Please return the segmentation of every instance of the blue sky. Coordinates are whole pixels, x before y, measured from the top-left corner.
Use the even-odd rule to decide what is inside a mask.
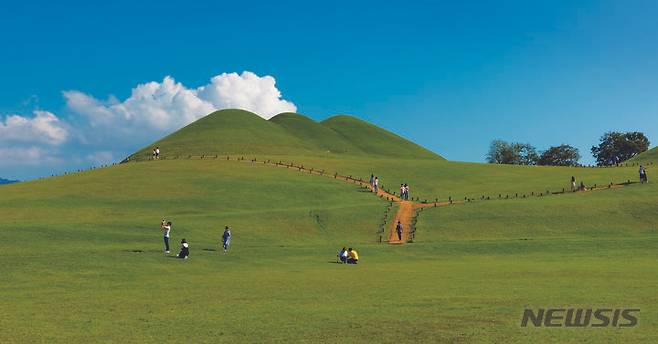
[[[307,1],[202,2],[122,1],[94,3],[87,1],[54,2],[6,1],[0,5],[0,125],[0,177],[26,179],[119,159],[189,120],[188,113],[206,108],[207,103],[172,109],[172,117],[163,126],[150,126],[154,117],[135,119],[143,104],[127,100],[136,86],[154,81],[164,88],[166,75],[176,80],[166,89],[172,92],[225,85],[227,77],[211,83],[211,77],[236,71],[241,85],[226,92],[240,92],[252,86],[266,91],[255,96],[267,98],[265,112],[293,105],[298,111],[318,120],[339,113],[351,113],[408,138],[452,160],[483,161],[490,141],[497,138],[531,143],[541,149],[567,142],[579,148],[585,164],[593,161],[588,150],[606,130],[637,130],[645,132],[654,145],[658,137],[658,1],[494,1],[468,2],[412,1],[334,1],[322,3]],[[203,99],[213,105],[230,103],[236,98],[222,92]],[[276,87],[258,78],[269,75],[276,79]],[[270,99],[272,86],[281,93],[281,99]],[[256,78],[245,81],[244,71],[253,72]],[[166,110],[168,105],[159,103],[156,110]]]

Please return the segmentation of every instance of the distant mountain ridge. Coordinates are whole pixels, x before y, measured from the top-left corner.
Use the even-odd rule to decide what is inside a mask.
[[[16,183],[20,181],[14,180],[10,180],[2,178],[0,178],[0,185]]]
[[[227,109],[214,112],[159,140],[131,155],[131,159],[146,159],[150,157],[153,148],[159,147],[163,156],[208,155],[283,156],[358,156],[445,160],[441,156],[397,135],[355,117],[344,115],[334,116],[321,122],[317,122],[305,116],[295,113],[282,113],[268,120],[248,111],[233,109]]]

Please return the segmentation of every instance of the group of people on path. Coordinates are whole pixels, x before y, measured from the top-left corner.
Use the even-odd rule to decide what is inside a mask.
[[[167,255],[170,254],[170,243],[169,243],[172,226],[172,222],[167,220],[163,219],[161,223],[161,230],[163,234],[165,254]],[[223,232],[221,240],[224,253],[227,253],[231,240],[232,234],[229,226],[225,226],[224,232]],[[189,244],[185,238],[182,238],[180,245],[181,247],[177,257],[183,259],[189,259],[190,250]]]
[[[339,252],[337,256],[340,262],[344,264],[357,264],[359,259],[359,256],[357,251],[352,248],[347,248],[347,250],[344,246]]]
[[[160,156],[160,151],[159,147],[154,147],[152,151],[152,159],[155,160],[159,160]]]
[[[405,183],[400,185],[400,198],[403,200],[409,200],[409,188],[408,184]]]
[[[571,191],[587,191],[587,189],[583,181],[581,181],[579,186],[577,188],[576,184],[576,180],[574,176],[572,176],[571,179]]]
[[[583,181],[581,181],[579,186],[577,188],[576,179],[573,175],[571,178],[571,191],[587,191],[587,187],[585,185]],[[643,165],[640,165],[639,169],[639,173],[640,183],[648,183],[648,181],[646,169]]]
[[[371,174],[370,181],[371,190],[375,193],[377,194],[379,189],[379,178],[373,174]]]

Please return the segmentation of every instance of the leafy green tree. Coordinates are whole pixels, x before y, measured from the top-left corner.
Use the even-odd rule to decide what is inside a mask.
[[[493,140],[490,145],[489,151],[486,157],[487,162],[491,163],[502,164],[529,165],[533,165],[537,163],[538,158],[539,158],[535,148],[531,145],[526,143],[511,143],[501,140]]]
[[[578,149],[567,144],[563,144],[559,146],[553,146],[548,149],[542,153],[538,160],[537,165],[557,166],[577,166],[580,156]]]
[[[592,146],[591,151],[599,166],[607,166],[622,162],[629,159],[638,154],[647,150],[650,143],[647,137],[642,132],[628,132],[624,133],[618,132],[607,132],[600,138],[600,142],[598,146]]]

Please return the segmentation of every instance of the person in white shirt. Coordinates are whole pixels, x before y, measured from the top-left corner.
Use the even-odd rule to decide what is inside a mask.
[[[170,233],[172,225],[172,222],[168,221],[163,227],[162,225],[163,236],[165,247],[165,254],[169,254],[170,252],[170,248],[169,243]]]
[[[159,147],[156,147],[155,154],[156,159],[159,159],[160,154],[160,150]]]

